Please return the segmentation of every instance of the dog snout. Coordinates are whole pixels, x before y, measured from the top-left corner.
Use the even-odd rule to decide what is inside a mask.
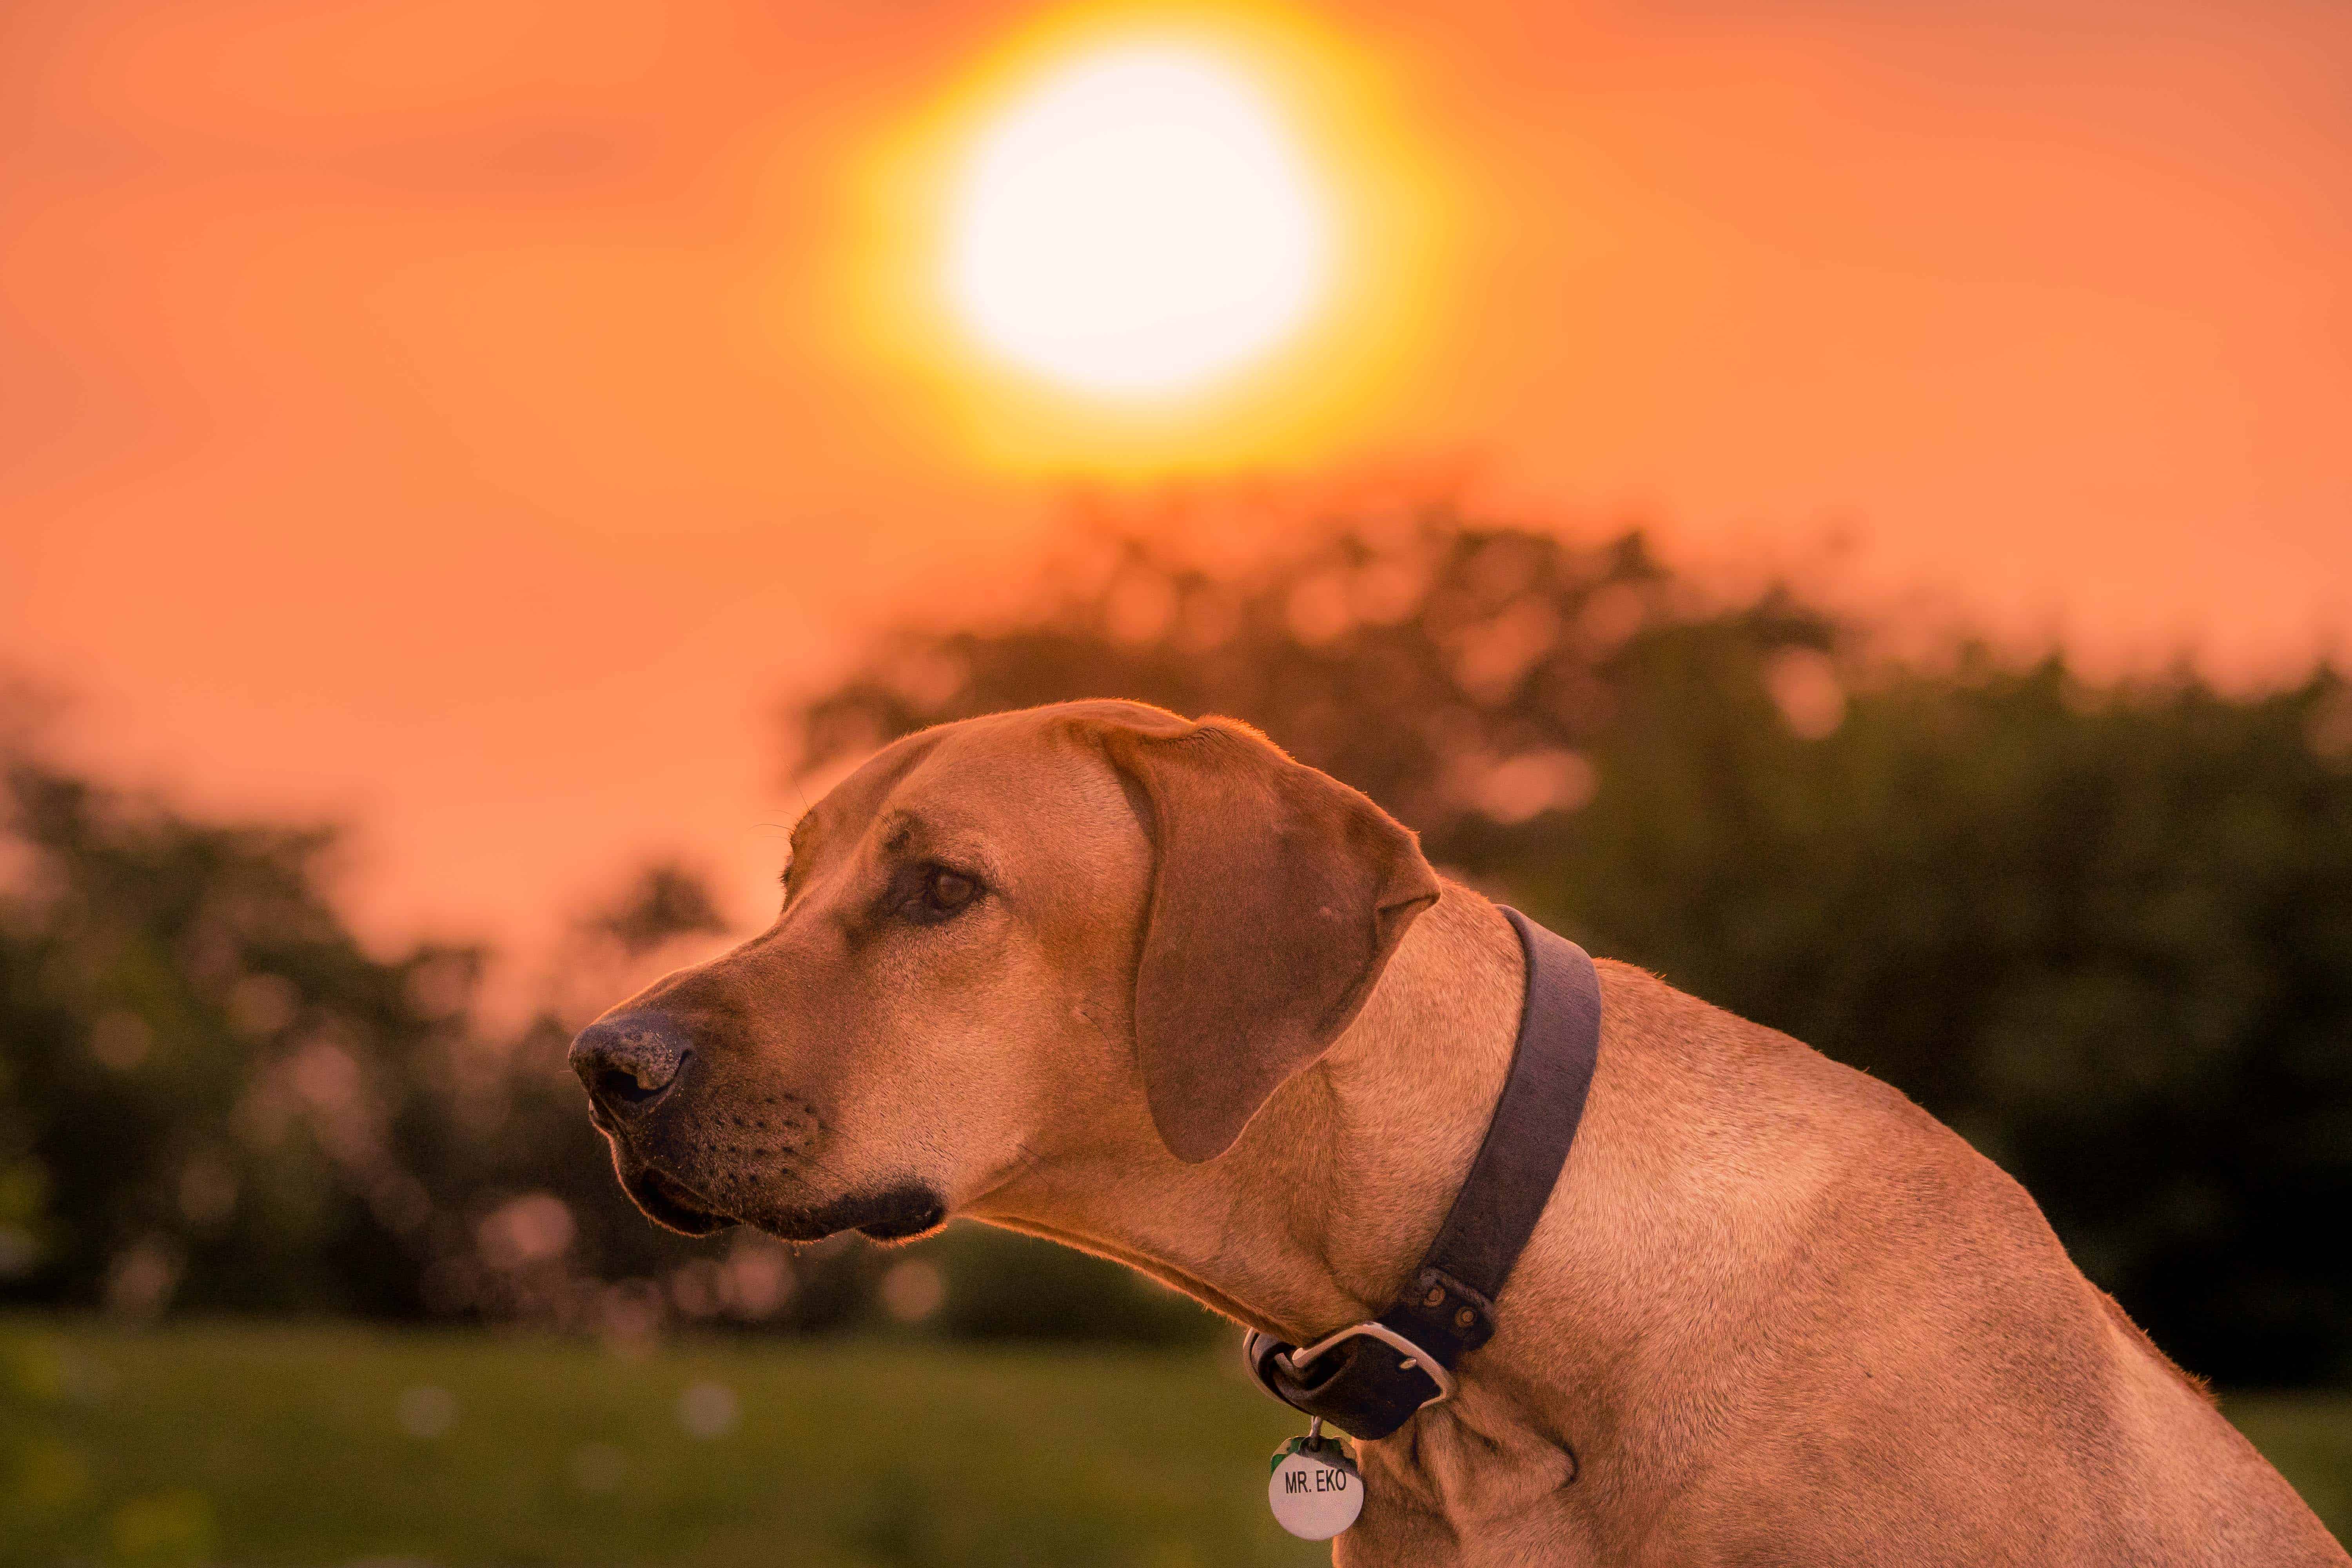
[[[672,1089],[691,1053],[690,1037],[676,1020],[659,1012],[641,1011],[618,1015],[594,1023],[576,1036],[568,1054],[571,1067],[581,1079],[596,1108],[607,1117],[620,1119],[645,1112]]]

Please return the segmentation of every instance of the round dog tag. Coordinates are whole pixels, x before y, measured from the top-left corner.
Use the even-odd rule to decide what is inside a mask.
[[[1271,1510],[1278,1523],[1292,1535],[1312,1541],[1328,1540],[1349,1528],[1357,1520],[1363,1505],[1364,1485],[1360,1473],[1335,1438],[1309,1436],[1291,1439],[1274,1454],[1268,1494]]]

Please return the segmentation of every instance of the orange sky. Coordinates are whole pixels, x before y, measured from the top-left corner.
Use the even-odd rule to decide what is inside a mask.
[[[644,0],[262,0],[209,5],[18,0],[0,24],[0,661],[77,690],[76,747],[212,804],[339,812],[364,825],[355,896],[372,928],[533,933],[641,851],[680,847],[719,866],[748,912],[782,852],[767,707],[838,657],[843,630],[882,612],[957,612],[1032,551],[1053,516],[1044,480],[991,458],[939,384],[844,325],[843,270],[872,254],[862,178],[1039,13],[961,0],[672,6]],[[1836,524],[1856,529],[1864,592],[1927,588],[2010,629],[2055,628],[2111,662],[2193,643],[2230,672],[2275,670],[2341,634],[2352,571],[2352,12],[2333,2],[1538,5],[1452,0],[1288,13],[1349,59],[1382,144],[1360,151],[1359,176],[1412,159],[1443,254],[1413,336],[1328,418],[1255,412],[1293,474],[1472,464],[1483,495],[1582,514],[1648,513],[1680,555],[1802,553]]]

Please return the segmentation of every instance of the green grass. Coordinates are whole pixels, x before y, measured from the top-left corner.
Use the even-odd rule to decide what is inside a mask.
[[[282,1325],[179,1327],[138,1336],[85,1327],[20,1326],[10,1336],[37,1403],[17,1400],[16,1422],[37,1432],[12,1497],[1,1491],[0,1563],[81,1560],[325,1565],[392,1559],[436,1563],[670,1563],[701,1565],[1098,1564],[1171,1568],[1328,1562],[1328,1553],[1283,1537],[1265,1510],[1265,1457],[1300,1424],[1203,1352],[977,1350],[937,1346],[703,1340],[631,1357],[545,1338]],[[697,1438],[681,1425],[680,1400],[702,1384],[728,1390],[740,1414],[723,1434]],[[441,1435],[414,1436],[400,1421],[404,1393],[414,1415],[455,1408]]]
[[[1224,1354],[708,1340],[630,1356],[548,1338],[320,1326],[179,1326],[144,1335],[21,1319],[0,1327],[0,1563],[278,1564],[664,1563],[780,1568],[910,1564],[1233,1568],[1328,1562],[1326,1550],[1282,1537],[1264,1511],[1265,1456],[1299,1423],[1247,1387]],[[2342,1533],[2352,1521],[2352,1396],[2231,1400],[2229,1411]],[[693,1436],[681,1421],[681,1398],[703,1384],[732,1394],[738,1419],[717,1436]],[[446,1430],[421,1436],[403,1427],[404,1398],[413,1426],[448,1415]],[[725,1397],[703,1390],[704,1415],[724,1414]]]
[[[2222,1408],[2231,1420],[2281,1470],[2341,1542],[2352,1541],[2352,1394],[2242,1395],[2223,1398]]]

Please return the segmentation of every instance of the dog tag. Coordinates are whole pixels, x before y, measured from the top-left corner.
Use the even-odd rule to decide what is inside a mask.
[[[1357,1520],[1363,1505],[1364,1483],[1355,1463],[1346,1454],[1338,1439],[1319,1436],[1319,1419],[1307,1435],[1286,1441],[1274,1455],[1268,1493],[1270,1508],[1278,1523],[1292,1535],[1310,1541],[1328,1540],[1349,1528]]]

